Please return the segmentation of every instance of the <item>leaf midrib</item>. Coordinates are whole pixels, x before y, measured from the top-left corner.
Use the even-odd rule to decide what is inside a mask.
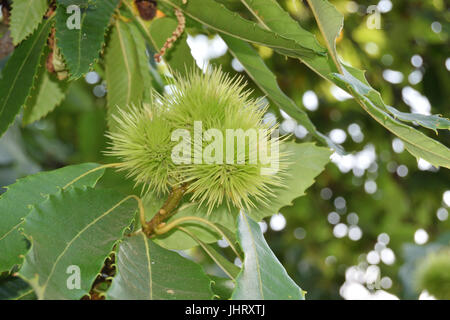
[[[132,77],[127,54],[126,55],[126,50],[125,46],[123,42],[123,36],[121,33],[120,29],[119,22],[116,22],[116,25],[119,42],[121,49],[122,54],[124,58],[125,67],[127,71],[128,84],[127,89],[127,95],[126,103],[127,105],[130,101],[131,97],[131,87]]]
[[[20,221],[19,223],[14,226],[4,234],[0,237],[0,241],[4,239],[11,233],[16,229],[22,224],[23,224],[24,221]]]
[[[78,39],[79,43],[78,50],[77,65],[76,72],[77,76],[81,67],[81,47],[82,33],[84,25],[84,21],[87,15],[87,10],[85,13],[84,11],[80,24],[81,26],[79,30],[79,34]]]
[[[261,294],[262,300],[264,300],[263,286],[262,281],[261,270],[258,256],[257,251],[255,244],[256,242],[254,238],[253,233],[247,218],[245,214],[241,214],[248,228],[250,237],[251,237],[251,245],[255,253],[255,258],[257,275],[259,284],[259,290]]]
[[[300,56],[298,49],[285,47],[287,46],[273,45],[274,44],[269,45],[265,43],[259,41],[246,39],[236,34],[233,34],[229,32],[214,26],[198,18],[194,15],[184,10],[169,0],[161,0],[166,2],[173,7],[183,11],[187,15],[194,20],[204,25],[228,35],[242,40],[247,42],[251,42],[259,44],[259,45],[268,46],[272,48],[289,51],[298,53],[295,56]],[[279,35],[277,36],[285,40],[292,41],[296,44],[301,47],[306,51],[310,51],[314,54],[318,54],[314,50],[304,47],[296,42],[295,40],[286,38],[286,37]],[[265,29],[260,28],[263,30]]]
[[[42,297],[46,296],[45,295],[45,292],[49,282],[54,273],[59,262],[72,245],[82,234],[99,221],[115,210],[117,208],[123,203],[128,200],[130,200],[128,196],[117,203],[112,207],[93,220],[78,232],[67,244],[63,250],[57,257],[54,264],[46,280],[46,281],[42,287]]]
[[[153,300],[153,283],[152,274],[151,259],[150,252],[146,236],[144,233],[140,233],[143,238],[144,243],[145,247],[146,256],[148,269],[149,277],[149,296],[150,300]]]

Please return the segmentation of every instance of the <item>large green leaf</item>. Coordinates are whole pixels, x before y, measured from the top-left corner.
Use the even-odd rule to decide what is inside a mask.
[[[25,103],[33,84],[34,79],[36,75],[41,57],[51,26],[51,18],[44,21],[31,37],[21,43],[14,51],[2,72],[2,76],[0,80],[0,137],[5,132],[14,120],[21,108]]]
[[[14,184],[7,187],[7,191],[0,198],[0,272],[9,270],[16,264],[22,263],[23,258],[19,257],[27,252],[27,242],[23,236],[19,231],[23,224],[23,219],[30,213],[31,207],[40,203],[46,199],[49,195],[55,193],[72,181],[86,172],[98,167],[99,164],[89,163],[79,165],[69,166],[52,171],[38,173],[19,180]],[[78,187],[83,186],[95,186],[98,180],[104,173],[104,169],[92,173],[74,182],[73,185]]]
[[[344,76],[339,74],[334,74],[337,83],[344,81],[351,88],[353,95],[357,97],[366,111],[377,121],[390,131],[402,139],[407,150],[413,155],[418,158],[422,158],[434,165],[450,168],[450,149],[435,140],[430,138],[421,132],[409,126],[394,119],[385,111],[379,107],[369,98],[363,94],[361,83],[362,82],[354,81],[355,78],[346,73]]]
[[[47,10],[48,6],[47,0],[14,0],[12,4],[11,16],[10,25],[11,35],[13,40],[14,46],[18,44],[32,33],[38,26],[42,20]]]
[[[293,204],[293,200],[305,194],[306,189],[314,183],[315,179],[324,169],[325,165],[329,162],[330,156],[332,152],[327,148],[322,147],[318,147],[313,143],[299,143],[290,142],[286,144],[286,149],[280,151],[288,154],[286,161],[289,165],[283,175],[283,187],[272,187],[273,195],[268,197],[266,201],[267,205],[260,204],[255,208],[253,208],[248,212],[249,216],[258,221],[268,216],[278,213],[280,209]]]
[[[408,113],[402,112],[393,107],[387,106],[388,111],[396,118],[408,122],[417,123],[424,127],[434,130],[439,129],[443,129],[450,130],[450,120],[440,117],[436,115],[426,115],[414,113]]]
[[[129,31],[133,38],[137,57],[137,61],[143,85],[143,100],[147,102],[151,100],[150,98],[152,91],[152,82],[153,80],[151,72],[150,67],[149,57],[145,40],[138,27],[133,24],[128,24]]]
[[[308,39],[304,42],[289,39],[281,35],[262,28],[256,24],[243,18],[238,14],[230,11],[223,5],[213,0],[189,0],[185,5],[182,0],[161,0],[172,6],[180,9],[186,15],[197,21],[222,33],[230,35],[249,42],[270,47],[285,55],[298,58],[306,56],[314,56],[318,54],[324,54],[324,50],[311,43]]]
[[[314,35],[301,27],[297,21],[293,20],[289,14],[284,10],[276,0],[267,0],[263,1],[257,0],[240,0],[246,7],[257,19],[263,27],[268,30],[271,30],[280,34],[289,39],[293,39],[309,48],[313,48],[320,52],[324,51],[323,47],[318,42]],[[271,28],[266,24],[277,27]]]
[[[337,66],[339,63],[336,50],[336,40],[343,27],[344,20],[342,14],[332,5],[328,1],[320,0],[307,0],[310,7],[316,19],[319,28],[326,41],[326,45],[331,56],[331,57]]]
[[[243,263],[243,268],[236,281],[236,287],[232,295],[232,300],[304,300],[304,296],[305,292],[291,279],[284,268],[269,247],[265,240],[258,223],[254,221],[244,213],[240,213],[238,224],[238,239],[244,252],[245,257]]]
[[[301,61],[325,79],[339,86],[353,95],[364,110],[383,126],[404,141],[409,152],[415,156],[422,158],[437,166],[450,167],[450,150],[440,143],[416,130],[396,120],[389,114],[389,110],[383,101],[380,94],[372,88],[365,78],[363,71],[341,64],[337,55],[335,40],[343,26],[343,17],[332,4],[324,0],[307,0],[318,23],[320,29],[324,37],[328,50],[328,57],[317,55],[300,57]],[[282,13],[282,7],[271,5],[257,7],[259,12],[252,11],[259,20],[263,22],[265,27],[293,40],[299,40],[306,31],[298,27],[296,32],[294,28],[298,24],[288,16]],[[278,15],[284,15],[286,21],[291,20],[286,28],[274,19],[266,19],[274,14],[272,10],[279,10]],[[445,123],[445,119],[440,118],[437,122],[434,114],[428,118],[427,124],[436,124]],[[354,89],[362,89],[368,89],[363,100],[360,96],[361,92],[354,92]],[[336,74],[345,75],[341,81],[337,81]],[[248,6],[253,5],[257,2],[247,2]],[[437,126],[431,129],[438,129]],[[345,80],[349,82],[344,84]]]
[[[47,72],[45,66],[42,64],[40,74],[35,81],[35,85],[30,94],[25,106],[22,121],[23,125],[27,125],[44,117],[61,103],[64,99],[67,86],[65,82],[58,81],[55,77]]]
[[[243,66],[248,74],[259,88],[282,110],[298,121],[302,125],[321,142],[327,145],[340,153],[343,152],[342,148],[334,143],[331,139],[318,131],[304,110],[300,109],[300,107],[281,90],[274,75],[251,45],[243,41],[224,34],[221,36],[228,46],[230,52]]]
[[[181,257],[178,253],[162,248],[149,239],[142,233],[138,233],[137,235],[129,237],[120,243],[116,259],[117,274],[113,280],[110,288],[107,293],[107,299],[138,300],[158,300],[165,299],[200,300],[211,299],[213,295],[211,288],[211,281],[202,270],[201,266],[185,258]]]
[[[241,2],[245,1],[247,7],[250,11],[267,30],[271,30],[287,38],[299,41],[307,41],[312,42],[315,37],[313,34],[300,27],[297,21],[292,18],[275,0],[266,0],[263,5],[257,1],[240,0]],[[337,69],[332,60],[328,56],[317,55],[313,56],[303,57],[302,61],[308,66],[325,78],[333,72],[337,72]]]
[[[87,8],[81,8],[80,28],[69,29],[67,25],[67,21],[70,15],[66,11],[66,6],[59,6],[57,10],[56,19],[56,36],[57,44],[60,49],[69,70],[71,79],[77,79],[89,71],[98,57],[103,45],[106,31],[113,13],[118,4],[119,0],[110,0],[106,1],[92,0]]]
[[[140,62],[142,55],[137,52],[136,41],[143,42],[141,38],[133,38],[141,35],[130,32],[130,27],[127,23],[117,20],[114,25],[111,36],[105,59],[105,68],[108,93],[107,97],[108,113],[108,123],[112,131],[116,125],[112,115],[118,115],[118,110],[126,108],[132,104],[138,104],[142,99],[144,90],[150,90],[150,88],[144,88],[145,84],[141,72],[148,72],[148,68],[142,71]]]
[[[86,187],[82,189],[73,188],[50,195],[48,199],[40,204],[35,206],[32,211],[25,219],[24,232],[31,241],[31,248],[25,257],[24,265],[19,272],[20,276],[31,284],[39,299],[79,299],[89,292],[94,281],[101,270],[105,260],[110,254],[118,240],[122,238],[125,231],[131,224],[137,207],[135,200],[110,189],[101,189],[97,190]],[[79,276],[79,287],[76,286],[76,276]]]

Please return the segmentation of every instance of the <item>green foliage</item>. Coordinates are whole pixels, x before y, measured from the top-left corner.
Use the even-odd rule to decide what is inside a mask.
[[[438,299],[446,300],[450,300],[450,276],[448,272],[450,269],[450,249],[443,249],[443,250],[431,253],[420,262],[416,272],[417,289],[422,290],[427,290],[432,295]]]
[[[99,53],[103,46],[106,31],[112,15],[119,1],[118,0],[102,1],[90,1],[88,7],[82,9],[80,20],[80,28],[68,29],[67,22],[69,15],[64,6],[59,6],[56,12],[56,40],[69,70],[71,79],[77,79],[92,69],[94,62],[98,59]]]
[[[367,112],[386,128],[401,138],[409,152],[418,158],[424,159],[436,166],[442,166],[450,169],[450,149],[443,145],[437,141],[430,138],[419,131],[396,120],[381,109],[367,96],[374,92],[374,90],[367,87],[352,75],[348,72],[344,76],[340,75],[334,75],[337,79],[342,80],[349,84],[364,105]],[[429,121],[434,121],[428,117]],[[376,98],[379,94],[375,94]]]
[[[264,238],[259,225],[245,214],[240,213],[238,223],[238,239],[244,252],[245,258],[243,262],[243,268],[236,281],[236,287],[232,295],[232,300],[303,300],[305,292],[296,285],[294,281],[290,278],[281,264],[271,250]]]
[[[228,10],[224,5],[220,4],[213,0],[194,0],[190,1],[185,5],[182,4],[183,0],[162,0],[162,1],[180,9],[188,16],[201,23],[218,31],[238,38],[253,43],[270,47],[288,56],[295,57],[315,56],[316,54],[323,55],[324,53],[323,49],[315,44],[306,39],[305,43],[289,39],[277,33],[266,30],[234,13]]]
[[[259,88],[282,110],[286,112],[300,123],[320,141],[340,153],[343,152],[342,148],[325,135],[319,132],[309,118],[305,111],[301,109],[295,102],[282,92],[277,82],[276,78],[261,58],[252,47],[252,46],[245,42],[235,38],[222,34],[222,37],[226,42],[231,53],[244,67],[247,73]]]
[[[132,0],[127,0],[122,2],[126,10],[121,11],[125,17],[134,21],[136,26],[139,30],[153,53],[159,52],[168,38],[172,36],[172,34],[177,27],[177,23],[175,19],[167,17],[157,18],[148,23],[135,14],[132,3]],[[172,71],[174,71],[182,75],[184,75],[187,70],[192,70],[195,66],[195,62],[190,53],[190,49],[186,42],[188,34],[184,33],[181,36],[167,53],[164,57],[165,62],[168,64]]]
[[[22,120],[23,126],[34,122],[44,117],[61,103],[65,97],[66,83],[58,81],[54,76],[48,73],[44,65],[43,64],[38,72],[39,76],[35,79],[36,84],[32,90],[25,106]]]
[[[435,289],[437,293],[444,293],[446,290],[443,290],[445,281],[437,289],[435,285],[435,279],[445,280],[446,276],[441,274],[439,266],[437,271],[433,268],[433,263],[429,263],[437,260],[440,265],[440,261],[444,261],[445,265],[446,256],[450,242],[450,235],[447,231],[437,239],[429,244],[423,245],[405,244],[402,249],[404,262],[399,271],[399,277],[404,288],[404,295],[406,299],[417,299],[422,290]],[[421,280],[429,280],[424,275],[429,275],[430,282],[428,283]],[[424,271],[432,271],[429,273]]]
[[[31,248],[25,257],[24,263],[19,272],[20,276],[31,284],[39,299],[79,299],[90,292],[91,286],[102,268],[104,262],[111,252],[114,246],[122,237],[134,218],[136,206],[135,200],[114,191],[105,189],[101,190],[71,188],[66,191],[61,191],[49,196],[47,200],[36,206],[26,218],[23,226],[25,235],[31,240]],[[70,287],[70,280],[67,275],[75,272],[72,265],[79,269],[80,287]],[[48,230],[45,234],[41,230]]]
[[[291,205],[293,200],[305,194],[305,190],[314,183],[314,179],[323,171],[325,166],[329,161],[331,153],[329,149],[315,146],[314,144],[308,143],[297,144],[295,143],[287,143],[285,152],[289,155],[286,161],[289,164],[285,172],[282,186],[276,186],[272,188],[272,193],[268,198],[267,205],[258,204],[256,208],[250,209],[248,213],[252,218],[258,221],[265,217],[278,213],[281,208]]]
[[[215,276],[210,276],[212,281],[212,289],[217,299],[227,300],[231,298],[231,295],[234,288],[234,282],[228,279]]]
[[[437,134],[437,129],[441,129],[450,130],[450,120],[436,115],[426,115],[409,113],[401,112],[394,108],[389,106],[386,107],[392,115],[396,118],[406,122],[417,123],[424,127],[434,130]]]
[[[300,57],[300,59],[314,71],[323,77],[333,82],[345,90],[349,90],[354,96],[359,104],[373,117],[381,124],[404,141],[407,147],[408,151],[418,158],[422,158],[437,166],[443,166],[448,168],[450,165],[450,150],[445,146],[414,129],[397,121],[388,114],[388,110],[382,99],[380,94],[370,86],[365,77],[363,72],[354,68],[344,66],[339,60],[336,50],[336,39],[341,31],[343,24],[343,15],[337,11],[335,7],[326,0],[307,0],[310,6],[322,34],[325,39],[329,54],[333,64],[330,64],[330,59],[317,55],[313,57]],[[261,6],[258,11],[259,19],[263,21],[266,25],[286,37],[297,40],[303,37],[304,31],[299,26],[297,32],[292,32],[292,23],[289,31],[281,31],[282,25],[277,23],[272,19],[266,19],[271,16],[265,13],[266,9],[269,13],[272,8],[271,6]],[[336,81],[336,79],[344,80],[345,84],[344,86],[341,81]],[[430,122],[436,123],[432,118]]]
[[[144,234],[141,233],[135,236],[130,237],[120,243],[117,255],[117,266],[118,274],[114,279],[110,288],[107,293],[107,299],[136,300],[159,300],[163,299],[168,300],[177,299],[188,300],[211,299],[213,294],[211,290],[211,281],[206,275],[199,265],[182,257],[177,253],[162,248],[147,238]]]
[[[48,196],[57,192],[58,190],[71,183],[75,187],[89,186],[93,187],[104,172],[104,170],[99,170],[76,181],[73,180],[88,171],[98,167],[98,164],[87,163],[73,166],[70,166],[49,172],[44,172],[29,176],[18,181],[14,184],[8,187],[8,191],[0,197],[0,208],[2,223],[0,226],[0,248],[2,253],[0,256],[0,272],[8,271],[16,264],[21,264],[22,260],[21,256],[27,252],[27,242],[20,231],[23,227],[24,218],[27,217],[32,207],[37,205],[44,201]]]
[[[304,299],[305,293],[295,282],[311,289],[308,298],[337,298],[347,265],[364,269],[364,252],[371,249],[381,232],[390,235],[389,247],[396,252],[421,227],[429,231],[431,244],[404,247],[404,263],[397,278],[400,258],[391,265],[383,260],[379,269],[395,281],[389,291],[408,298],[417,298],[419,290],[426,290],[437,298],[448,299],[448,237],[441,241],[432,238],[448,228],[446,198],[441,195],[448,186],[450,120],[439,115],[402,112],[400,85],[383,81],[383,72],[389,68],[424,77],[417,84],[408,77],[408,86],[422,90],[433,106],[433,114],[445,110],[448,94],[448,58],[445,54],[449,28],[436,29],[436,21],[445,20],[444,1],[397,0],[389,13],[383,14],[383,29],[369,30],[361,13],[368,8],[360,3],[355,13],[349,1],[203,0],[159,0],[157,17],[148,22],[141,17],[133,0],[56,0],[56,13],[48,12],[48,0],[13,0],[9,30],[4,18],[0,27],[1,58],[0,65],[0,137],[12,126],[0,141],[0,178],[7,190],[0,198],[0,285],[0,299],[86,299]],[[280,170],[273,176],[258,175],[261,166],[174,165],[170,159],[175,142],[170,139],[175,128],[187,129],[192,134],[194,121],[203,120],[203,130],[266,128],[272,116],[287,119],[282,124],[303,126],[310,133],[298,144],[293,136],[270,140],[281,146]],[[229,52],[213,61],[231,76],[211,69],[203,75],[191,54],[187,35],[220,36],[226,42]],[[338,211],[340,222],[363,232],[363,239],[334,236],[326,214]],[[266,231],[274,252],[269,247],[258,223],[280,211],[288,221],[284,232]],[[302,94],[308,89],[319,94],[320,110],[302,110]],[[122,162],[103,166],[93,163],[80,164],[17,179],[30,173],[88,161],[103,162],[108,152]],[[67,25],[69,5],[81,7],[81,28],[70,30]],[[323,133],[346,126],[350,135],[341,146]],[[353,163],[352,168],[326,166],[333,151],[316,145],[311,139],[334,150],[333,162]],[[80,288],[71,290],[71,273],[80,267]],[[340,88],[350,94],[348,101],[337,101],[332,90]],[[100,81],[80,79],[89,71],[96,71]],[[249,92],[232,76],[241,71],[240,79],[248,80]],[[410,62],[412,53],[423,58],[420,67]],[[155,63],[154,55],[164,50],[163,63]],[[377,156],[358,167],[372,149]],[[227,250],[214,243],[221,239],[231,244]],[[187,250],[190,260],[171,250]],[[344,208],[338,206],[337,196],[347,199]],[[350,129],[356,126],[362,130],[357,139]],[[23,126],[11,125],[19,114]],[[70,74],[68,81],[61,81],[61,71]],[[423,128],[440,134],[429,138]],[[102,178],[106,167],[117,168]],[[420,161],[400,151],[402,146]],[[173,201],[178,186],[184,192]],[[344,153],[358,150],[363,142],[364,150],[354,154]],[[200,146],[209,145],[207,136]],[[243,265],[232,263],[238,257]],[[110,141],[113,147],[105,152]]]
[[[126,107],[132,104],[138,104],[141,100],[145,90],[150,90],[150,88],[144,88],[144,83],[142,73],[148,71],[141,66],[139,56],[136,50],[136,42],[143,41],[140,37],[134,38],[127,23],[117,20],[113,27],[109,44],[106,50],[105,63],[105,76],[107,83],[109,93],[107,97],[108,113],[108,122],[110,129],[114,130],[115,123],[113,117],[114,115],[118,116],[121,109],[126,110]]]
[[[3,76],[0,80],[0,136],[4,134],[15,118],[24,104],[31,90],[38,68],[47,38],[50,31],[51,18],[43,22],[33,35],[19,45],[10,58],[6,66],[2,71]]]
[[[314,49],[319,52],[324,52],[324,48],[319,43],[314,35],[310,32],[304,29],[295,21],[291,17],[280,5],[276,0],[270,0],[262,2],[257,0],[240,0],[246,7],[257,19],[266,30],[271,30],[273,26],[278,26],[272,30],[289,39],[293,39],[305,47]]]
[[[196,241],[205,252],[222,270],[229,278],[235,280],[240,272],[240,268],[235,265],[228,260],[216,250],[215,251],[214,247],[203,242],[194,236],[195,235],[190,234],[192,238]]]
[[[47,10],[48,6],[47,0],[35,0],[31,1],[25,0],[14,0],[12,5],[10,30],[14,45],[18,44],[32,34],[41,22]]]

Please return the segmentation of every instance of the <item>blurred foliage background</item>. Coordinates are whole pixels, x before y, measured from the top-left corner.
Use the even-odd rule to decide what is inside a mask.
[[[404,150],[403,144],[372,119],[345,93],[321,79],[296,60],[278,55],[261,46],[259,50],[267,64],[275,73],[284,92],[305,108],[320,131],[328,133],[335,142],[342,144],[349,153],[345,156],[333,155],[332,161],[303,198],[261,224],[270,245],[291,276],[307,292],[307,299],[378,298],[425,298],[429,296],[419,285],[417,268],[432,253],[449,246],[450,171],[436,168],[422,160],[418,161]],[[386,102],[402,111],[439,114],[449,117],[448,107],[450,99],[449,3],[443,0],[378,0],[359,1],[331,0],[345,16],[345,26],[338,43],[338,51],[344,60],[359,68],[365,69],[370,83],[381,92]],[[108,86],[103,80],[103,65],[98,65],[86,77],[71,84],[66,98],[59,107],[44,119],[22,128],[19,120],[0,141],[0,185],[5,186],[28,174],[83,162],[107,162],[102,152],[106,149],[105,94]],[[230,73],[242,73],[242,67],[226,50],[225,44],[214,34],[195,34],[191,32],[188,42],[200,67],[206,62],[220,64]],[[315,30],[314,18],[301,0],[279,0],[280,4],[307,29]],[[268,113],[267,118],[277,117],[284,132],[293,134],[301,141],[313,140],[305,129],[287,116],[274,113]],[[438,136],[428,131],[446,146],[450,145],[450,133],[442,131]],[[223,1],[228,5],[245,12],[239,1]],[[381,29],[369,29],[370,24],[379,17]],[[165,65],[151,62],[162,75],[166,70]],[[209,261],[198,251],[195,257],[208,265]],[[255,87],[255,95],[262,95]],[[226,245],[219,241],[218,247]]]

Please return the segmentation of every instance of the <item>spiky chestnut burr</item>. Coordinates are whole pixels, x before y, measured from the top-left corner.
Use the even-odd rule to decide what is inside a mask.
[[[192,71],[186,77],[176,76],[171,80],[171,93],[161,96],[154,94],[153,100],[149,105],[131,106],[127,112],[121,111],[116,120],[118,124],[117,132],[108,134],[111,144],[108,154],[118,157],[121,161],[120,169],[125,170],[144,190],[162,194],[185,185],[186,193],[191,193],[191,199],[207,206],[210,213],[217,206],[225,202],[241,209],[249,209],[259,203],[264,203],[271,194],[272,187],[283,185],[283,171],[286,167],[286,154],[282,152],[284,140],[272,136],[276,127],[271,127],[263,122],[263,116],[266,111],[261,99],[251,99],[251,91],[246,90],[244,81],[238,77],[231,77],[219,69],[210,69],[209,72]],[[186,131],[190,137],[195,137],[191,141],[192,152],[183,160],[192,160],[182,163],[174,163],[173,152],[179,141],[174,140],[172,134],[177,129]],[[212,130],[222,136],[223,146],[213,150],[211,154],[215,162],[197,162],[196,153],[199,149],[202,157],[218,136],[213,137],[207,134]],[[277,173],[268,174],[265,170],[275,165]],[[238,140],[247,144],[242,150],[238,150]],[[261,157],[261,151],[267,151],[267,157],[264,162]],[[197,140],[199,122],[203,135]],[[257,133],[257,139],[251,139],[249,133]],[[230,129],[235,136],[227,136]],[[281,152],[271,152],[277,149]]]

